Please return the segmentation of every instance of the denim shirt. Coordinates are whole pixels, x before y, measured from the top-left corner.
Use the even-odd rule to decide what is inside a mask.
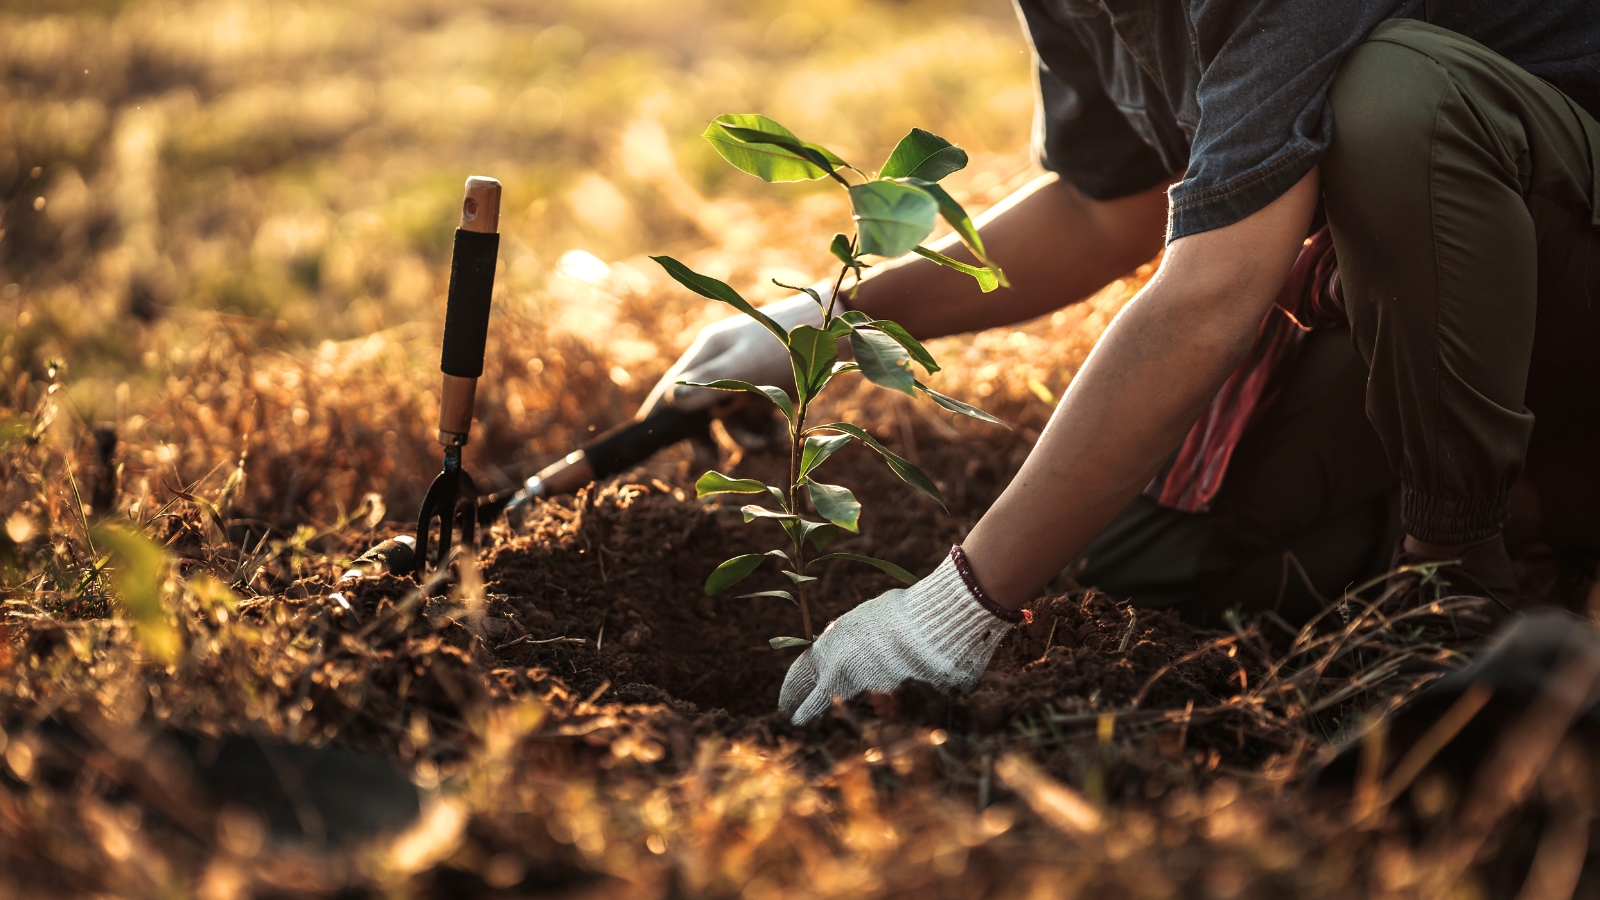
[[[1592,114],[1600,116],[1600,0],[1015,0],[1035,50],[1039,92],[1034,141],[1046,168],[1060,173],[1091,198],[1108,199],[1144,191],[1182,173],[1184,179],[1170,189],[1168,240],[1229,225],[1268,205],[1311,171],[1328,147],[1334,126],[1326,98],[1343,56],[1384,20],[1398,17],[1422,19],[1474,39],[1555,85]]]

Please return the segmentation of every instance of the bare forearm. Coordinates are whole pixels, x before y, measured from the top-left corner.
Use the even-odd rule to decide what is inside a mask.
[[[1053,175],[1037,179],[976,219],[991,259],[1005,271],[1012,287],[983,295],[971,278],[912,255],[870,272],[852,305],[874,317],[893,319],[922,339],[973,331],[1022,321],[1078,301],[1152,258],[1161,249],[1166,217],[1165,185],[1135,196],[1109,201],[1093,201]],[[952,236],[935,245],[935,249],[968,263],[977,262]]]
[[[1074,380],[1020,472],[963,543],[977,579],[998,602],[1014,608],[1036,594],[1139,492],[1253,343],[1258,326],[1289,270],[1316,201],[1317,181],[1315,171],[1282,198],[1237,225],[1174,242],[1156,278],[1119,315]]]

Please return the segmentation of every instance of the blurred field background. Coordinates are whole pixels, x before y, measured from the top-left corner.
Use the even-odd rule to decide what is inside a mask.
[[[1064,737],[1049,717],[964,733],[864,718],[791,742],[761,722],[583,697],[550,673],[485,657],[485,603],[468,584],[422,605],[409,581],[373,579],[370,622],[338,617],[328,593],[352,555],[405,525],[437,467],[438,356],[451,240],[465,177],[491,174],[507,189],[489,354],[466,463],[486,489],[502,489],[627,416],[698,329],[726,311],[675,286],[645,255],[667,252],[763,301],[830,270],[825,241],[849,221],[843,195],[823,184],[769,186],[727,167],[698,136],[712,116],[759,111],[870,170],[913,125],[953,139],[973,162],[943,183],[975,214],[1031,179],[1032,59],[1005,0],[410,0],[158,2],[0,0],[0,778],[0,900],[16,896],[487,896],[522,883],[584,896],[750,896],[1485,896],[1473,883],[1447,895],[1469,858],[1416,847],[1417,826],[1382,802],[1358,819],[1295,786],[1314,752],[1373,697],[1434,678],[1400,667],[1416,646],[1323,681],[1313,707],[1292,678],[1240,678],[1216,732],[1245,750],[1244,720],[1285,747],[1246,771],[1191,746],[1190,722],[1142,731],[1091,716]],[[405,833],[348,855],[269,841],[258,818],[186,804],[163,744],[177,730],[318,745],[338,739],[405,766],[429,804]],[[1021,326],[935,342],[938,389],[1000,414],[1016,431],[1006,436],[862,384],[827,402],[915,460],[916,434],[979,441],[996,478],[1014,470],[1096,337],[1149,271],[1147,266],[1080,305]],[[542,526],[565,535],[552,554],[576,556],[583,509],[625,509],[647,490],[682,497],[654,480],[548,506]],[[1135,620],[1106,599],[1080,649],[1085,667],[1126,667]],[[1385,628],[1359,616],[1327,658],[1380,646]],[[1566,798],[1587,764],[1561,756],[1539,790]],[[1248,628],[1195,653],[1251,646]],[[1052,623],[1037,661],[1067,652]],[[1417,815],[1448,836],[1446,804]]]
[[[450,243],[463,178],[488,173],[507,186],[490,358],[468,461],[488,488],[503,488],[597,430],[621,421],[700,326],[725,313],[673,286],[644,254],[669,252],[763,300],[780,296],[768,279],[804,282],[826,272],[825,240],[849,221],[842,195],[821,185],[767,186],[729,168],[697,135],[719,112],[760,111],[869,168],[914,124],[944,135],[969,151],[974,162],[946,184],[977,212],[1037,174],[1028,146],[1032,102],[1031,61],[1010,5],[996,0],[469,2],[244,3],[6,3],[0,21],[0,398],[13,418],[28,416],[56,384],[49,438],[84,469],[95,468],[93,427],[119,440],[100,466],[123,469],[111,503],[146,514],[161,484],[188,485],[240,469],[234,513],[279,530],[381,505],[403,520],[435,469],[437,356]],[[1043,414],[1081,354],[1046,352],[1046,341],[1072,333],[1084,312],[943,349],[954,365],[940,389]],[[13,495],[11,509],[43,516]]]

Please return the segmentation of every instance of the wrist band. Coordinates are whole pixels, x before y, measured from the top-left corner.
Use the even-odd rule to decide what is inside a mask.
[[[960,545],[952,545],[950,556],[961,579],[976,601],[989,612],[1002,620],[1013,623],[1031,624],[1033,620],[1032,611],[1027,609],[1010,610],[1000,605],[986,594],[972,573],[967,559]]]

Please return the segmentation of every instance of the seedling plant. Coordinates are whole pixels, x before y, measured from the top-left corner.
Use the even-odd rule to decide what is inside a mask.
[[[854,220],[853,235],[835,234],[829,249],[842,265],[826,300],[817,290],[773,283],[809,295],[822,310],[822,328],[805,324],[786,330],[723,282],[696,272],[669,256],[652,257],[678,282],[703,297],[726,303],[765,326],[786,349],[794,372],[794,396],[779,387],[728,379],[706,383],[683,381],[679,384],[752,394],[772,403],[787,420],[791,471],[785,488],[709,470],[696,481],[697,497],[746,493],[763,499],[741,507],[745,522],[774,519],[789,537],[789,548],[732,557],[713,570],[704,587],[708,596],[726,589],[755,572],[768,557],[777,561],[792,588],[740,594],[741,598],[782,598],[798,605],[805,637],[776,637],[769,642],[777,649],[810,644],[815,638],[807,597],[811,566],[831,560],[848,560],[873,566],[910,585],[917,579],[890,561],[847,552],[823,552],[842,530],[857,533],[862,505],[849,489],[817,479],[823,461],[852,441],[859,441],[878,453],[898,477],[944,506],[939,488],[916,466],[889,450],[860,426],[844,422],[808,425],[810,406],[838,376],[857,373],[884,388],[915,397],[920,392],[947,410],[1003,426],[995,416],[931,389],[915,377],[913,362],[930,375],[940,370],[931,353],[899,324],[840,307],[835,301],[847,277],[869,267],[866,257],[891,258],[911,252],[973,277],[984,293],[1006,284],[1003,272],[989,261],[981,239],[968,214],[937,182],[968,164],[967,154],[944,138],[915,128],[896,145],[876,176],[869,176],[820,145],[803,141],[775,121],[756,114],[728,114],[713,119],[702,136],[732,165],[769,183],[830,179],[848,192]],[[940,215],[982,265],[968,265],[921,245],[933,228]],[[848,339],[854,361],[838,360],[837,341]],[[801,501],[802,488],[821,521],[807,517]]]

